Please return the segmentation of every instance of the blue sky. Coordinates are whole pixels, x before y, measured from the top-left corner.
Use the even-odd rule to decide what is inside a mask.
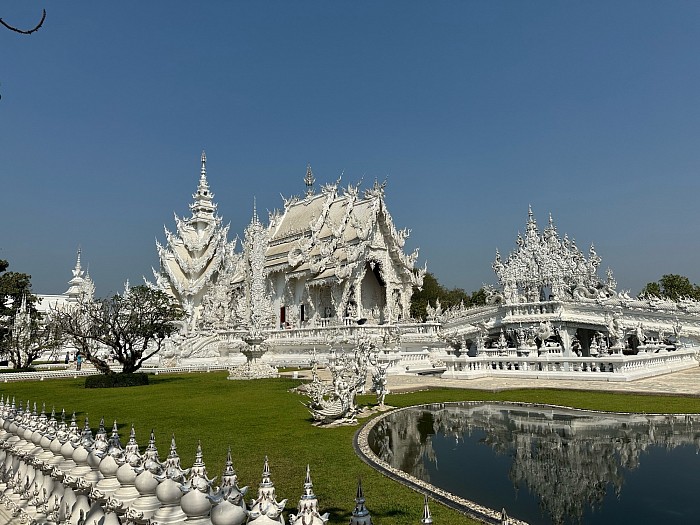
[[[568,233],[583,248],[594,242],[605,267],[612,267],[620,287],[634,291],[665,273],[681,273],[700,283],[700,225],[697,202],[700,191],[700,6],[697,2],[597,1],[582,2],[450,1],[80,2],[3,1],[0,17],[17,25],[30,26],[47,10],[44,28],[28,37],[0,29],[0,258],[9,259],[12,270],[30,272],[37,293],[63,293],[80,244],[100,296],[121,290],[123,281],[139,282],[157,263],[155,239],[164,240],[163,226],[174,229],[173,212],[186,216],[198,178],[200,152],[207,149],[209,181],[223,218],[240,235],[251,217],[254,196],[259,210],[280,208],[283,196],[302,193],[306,164],[311,163],[317,182],[387,180],[387,201],[396,225],[413,229],[407,248],[421,247],[421,258],[444,284],[473,290],[496,279],[490,267],[496,248],[507,255],[525,222],[529,203],[542,226],[551,211],[561,234]]]

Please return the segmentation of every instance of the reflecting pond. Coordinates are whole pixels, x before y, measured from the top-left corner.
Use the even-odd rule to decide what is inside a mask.
[[[533,524],[586,523],[604,524],[635,523],[700,523],[700,419],[700,415],[660,415],[598,413],[562,408],[514,404],[482,403],[454,403],[421,406],[395,412],[382,419],[369,434],[369,445],[375,454],[393,467],[459,496],[498,510],[505,507],[510,515]]]

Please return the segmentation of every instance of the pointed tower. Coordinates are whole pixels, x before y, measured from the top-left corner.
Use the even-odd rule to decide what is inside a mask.
[[[68,296],[67,301],[70,302],[77,302],[81,297],[92,298],[94,294],[94,284],[89,275],[82,269],[81,262],[81,249],[78,247],[76,264],[72,272],[72,277],[68,283],[70,288],[64,294]]]
[[[349,525],[373,525],[373,523],[370,514],[365,505],[365,499],[362,488],[361,479],[359,479],[355,501],[356,503],[355,508],[352,513],[351,519]]]
[[[282,513],[287,500],[277,501],[274,483],[271,480],[271,474],[267,455],[265,459],[261,482],[258,489],[258,498],[253,501],[250,509],[248,523],[255,523],[257,519],[263,524],[278,523],[284,525],[284,519]]]
[[[423,517],[420,523],[423,525],[432,525],[433,522],[428,502],[428,496],[426,493],[424,500],[424,508]]]
[[[309,197],[314,194],[314,189],[315,179],[310,165],[308,163],[306,173],[304,180],[306,188],[306,196]]]
[[[178,301],[186,313],[190,327],[194,327],[200,312],[203,300],[211,286],[215,283],[224,264],[229,226],[222,226],[222,219],[216,215],[216,205],[213,201],[214,196],[209,187],[206,174],[206,154],[202,151],[200,175],[197,190],[189,207],[192,214],[190,218],[185,220],[175,216],[177,232],[173,233],[166,229],[167,247],[156,242],[160,263],[160,271],[153,270],[157,285],[161,289],[173,295]]]
[[[247,296],[249,301],[248,308],[248,323],[251,333],[256,334],[267,327],[271,314],[271,307],[267,290],[267,279],[265,273],[265,260],[269,239],[268,231],[258,218],[256,204],[254,200],[253,214],[250,224],[245,230],[244,251],[245,268],[247,275],[246,281],[248,288]]]

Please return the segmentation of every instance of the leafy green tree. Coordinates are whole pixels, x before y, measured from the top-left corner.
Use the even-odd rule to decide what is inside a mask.
[[[90,362],[101,372],[107,374],[113,373],[108,362],[110,358],[121,364],[123,373],[132,373],[139,369],[145,361],[160,351],[166,338],[176,332],[178,328],[177,322],[185,315],[172,297],[161,291],[142,285],[129,289],[125,294],[97,300],[86,297],[81,298],[73,308],[53,311],[52,315],[60,330],[76,347],[85,359]],[[105,348],[109,351],[109,355],[105,355]]]
[[[427,272],[424,277],[422,289],[414,288],[413,294],[411,300],[411,318],[425,320],[427,313],[427,308],[428,304],[434,307],[439,299],[443,310],[463,303],[467,307],[481,304],[485,304],[486,293],[481,289],[474,292],[470,295],[461,288],[448,289],[441,285],[432,273]]]
[[[13,317],[20,307],[24,296],[27,300],[27,305],[30,309],[34,309],[37,298],[31,291],[31,275],[23,273],[8,271],[9,263],[5,260],[0,260],[0,317],[8,316]]]
[[[656,282],[650,282],[641,290],[640,295],[647,295],[670,299],[674,301],[687,297],[700,300],[700,286],[691,283],[688,277],[683,276],[676,274],[665,274]]]

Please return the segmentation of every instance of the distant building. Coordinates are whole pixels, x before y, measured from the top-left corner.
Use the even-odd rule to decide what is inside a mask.
[[[82,269],[81,262],[81,250],[78,248],[76,264],[72,272],[72,278],[68,281],[69,287],[63,294],[36,294],[39,300],[35,306],[38,312],[44,314],[48,314],[50,310],[59,307],[63,307],[72,303],[77,303],[81,296],[86,296],[91,298],[94,296],[95,286],[88,272]]]

